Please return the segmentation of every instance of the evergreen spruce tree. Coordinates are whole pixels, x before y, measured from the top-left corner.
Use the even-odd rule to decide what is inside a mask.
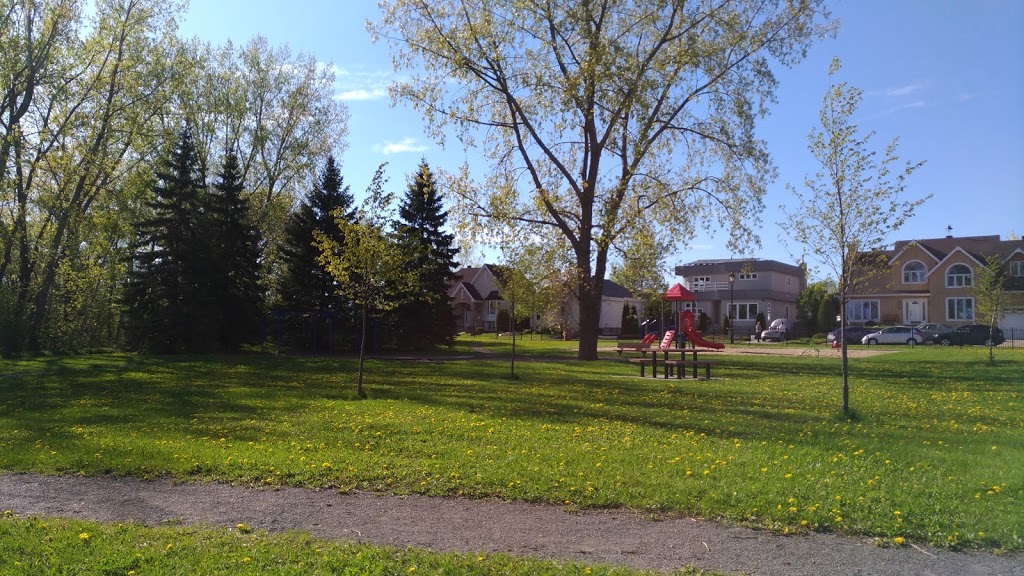
[[[355,213],[352,194],[344,183],[334,157],[329,155],[321,177],[290,217],[286,228],[284,244],[281,249],[284,271],[279,290],[279,305],[290,314],[309,316],[309,326],[317,336],[314,351],[321,349],[331,340],[325,319],[330,319],[335,333],[350,334],[346,327],[355,326],[354,312],[336,292],[336,282],[318,261],[321,252],[314,245],[314,230],[322,233],[339,245],[344,245],[341,229],[334,220],[333,212],[338,209],[345,222],[355,222]],[[345,342],[334,342],[335,346],[342,346]]]
[[[181,133],[178,141],[156,172],[157,181],[150,204],[152,217],[136,223],[136,242],[125,300],[127,311],[127,334],[129,342],[140,349],[165,353],[207,350],[216,325],[209,316],[214,306],[209,278],[208,254],[211,247],[209,236],[203,231],[205,178],[201,172],[198,155],[190,130],[186,128]]]
[[[443,208],[443,198],[436,185],[434,176],[426,161],[422,159],[418,170],[408,187],[400,206],[397,232],[406,260],[406,269],[417,276],[419,289],[412,299],[396,309],[394,318],[395,336],[400,347],[415,349],[428,349],[435,346],[452,344],[456,333],[456,325],[448,293],[451,283],[455,278],[457,248],[453,247],[454,235],[443,232],[448,214]]]
[[[249,203],[242,195],[244,187],[237,156],[233,151],[226,155],[222,169],[209,197],[209,233],[216,239],[211,256],[214,264],[211,274],[215,287],[215,296],[219,304],[216,311],[219,323],[219,348],[229,351],[237,351],[243,343],[252,343],[258,340],[263,308],[263,290],[260,282],[261,236]]]

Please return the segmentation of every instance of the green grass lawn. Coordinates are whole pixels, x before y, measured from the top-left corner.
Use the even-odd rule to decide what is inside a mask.
[[[18,519],[9,517],[0,518],[0,574],[34,576],[81,574],[128,576],[147,574],[315,575],[364,574],[377,575],[456,574],[470,576],[520,574],[541,575],[571,575],[640,576],[653,573],[606,566],[523,559],[497,554],[445,554],[350,543],[318,540],[302,533],[270,534],[240,525],[233,530],[204,527],[144,527],[133,524],[103,524],[55,519]],[[695,576],[703,572],[687,569],[673,573],[681,576]]]
[[[1023,550],[1024,542],[1024,351],[998,350],[996,366],[987,365],[987,350],[920,347],[851,362],[851,402],[858,419],[841,420],[838,360],[833,357],[721,357],[711,382],[639,379],[636,367],[612,361],[586,363],[552,358],[550,339],[538,343],[547,358],[517,363],[518,380],[510,379],[508,360],[369,361],[366,385],[370,399],[354,396],[354,359],[262,357],[147,357],[116,355],[0,361],[0,470],[95,475],[171,476],[186,480],[213,480],[251,485],[323,486],[552,502],[569,507],[626,506],[654,514],[681,513],[785,531],[832,531],[929,542],[941,546]],[[482,337],[459,340],[467,347]],[[574,343],[560,343],[570,356]]]

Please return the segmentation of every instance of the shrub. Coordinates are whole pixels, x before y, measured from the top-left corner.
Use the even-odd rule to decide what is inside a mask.
[[[496,329],[499,333],[510,329],[510,315],[507,309],[502,308],[497,312],[496,323]]]

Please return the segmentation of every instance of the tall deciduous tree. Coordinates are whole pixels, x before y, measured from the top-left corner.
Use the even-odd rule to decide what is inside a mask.
[[[357,392],[360,397],[366,397],[363,387],[364,363],[370,315],[389,312],[402,303],[405,296],[418,290],[416,274],[406,270],[404,256],[396,240],[388,234],[391,195],[383,191],[384,178],[382,165],[376,172],[363,205],[352,220],[340,209],[334,211],[335,224],[340,234],[333,236],[318,230],[314,232],[316,246],[320,252],[320,263],[334,279],[337,291],[343,298],[358,307],[361,320]]]
[[[666,260],[669,254],[665,247],[672,243],[664,238],[658,238],[655,232],[642,225],[630,235],[629,239],[619,247],[620,262],[611,266],[610,279],[629,290],[636,296],[641,297],[663,293],[667,288],[665,273],[667,269]]]
[[[228,351],[238,350],[242,343],[257,341],[264,300],[260,271],[261,238],[251,204],[243,197],[244,186],[236,154],[232,152],[227,155],[209,198],[209,233],[214,240],[210,256],[215,265],[210,275],[215,282],[214,294],[217,301],[220,347]]]
[[[0,76],[13,82],[4,89],[3,137],[0,146],[0,205],[8,205],[7,192],[14,192],[11,234],[4,241],[0,271],[15,293],[11,313],[18,327],[15,345],[36,348],[56,344],[43,336],[67,330],[47,330],[48,325],[66,320],[58,313],[84,282],[106,281],[90,271],[99,260],[112,261],[125,245],[101,246],[110,240],[123,241],[124,237],[110,238],[108,207],[136,202],[125,197],[144,187],[131,185],[159,148],[160,114],[168,101],[176,71],[170,64],[179,45],[173,35],[175,3],[163,0],[97,0],[87,12],[80,2],[45,0],[38,2],[8,2],[0,41],[4,46]],[[110,293],[104,288],[92,294]]]
[[[343,153],[349,115],[347,106],[335,98],[333,66],[324,64],[309,54],[294,54],[285,46],[274,46],[261,36],[256,36],[243,45],[228,44],[218,47],[195,43],[189,45],[189,55],[196,63],[194,73],[185,77],[175,109],[183,111],[196,133],[197,143],[203,163],[215,164],[217,155],[233,149],[238,153],[241,176],[247,185],[247,197],[256,206],[260,230],[266,244],[264,252],[265,281],[271,289],[280,280],[284,266],[277,247],[289,241],[284,238],[292,208],[304,194],[304,187],[320,177],[316,168],[326,156]]]
[[[797,201],[795,205],[783,206],[792,240],[800,244],[839,279],[837,291],[840,308],[842,337],[842,413],[849,415],[848,353],[845,332],[847,321],[846,305],[857,287],[884,269],[886,262],[883,252],[889,234],[899,229],[928,197],[912,200],[904,198],[905,180],[925,162],[907,162],[900,166],[897,138],[879,153],[871,148],[873,131],[862,135],[853,119],[862,98],[862,91],[843,82],[835,83],[834,78],[840,69],[839,60],[833,60],[829,70],[832,83],[825,95],[820,113],[820,128],[813,129],[809,136],[809,150],[822,168],[814,177],[805,178],[803,191],[787,185]]]
[[[755,138],[755,119],[764,114],[778,84],[769,66],[772,59],[788,66],[802,58],[824,13],[821,0],[735,0],[712,3],[665,0],[599,0],[588,2],[542,2],[534,0],[382,0],[382,21],[369,25],[375,37],[385,37],[392,43],[395,68],[411,70],[406,81],[396,84],[393,94],[420,110],[439,139],[451,126],[466,145],[486,153],[492,166],[484,187],[466,183],[457,194],[460,224],[479,230],[524,223],[537,224],[568,241],[573,257],[572,281],[579,299],[580,359],[596,359],[600,307],[609,251],[642,216],[654,225],[672,228],[676,241],[691,239],[695,227],[720,224],[734,229],[728,244],[754,237],[748,227],[756,222],[766,184],[775,172],[763,142]]]
[[[406,258],[405,269],[416,276],[419,289],[409,300],[396,309],[395,319],[399,346],[417,349],[425,349],[440,345],[450,345],[454,341],[456,326],[448,290],[456,276],[458,248],[454,246],[454,235],[445,231],[448,215],[443,206],[443,196],[438,188],[435,176],[424,159],[409,183],[400,205],[397,225],[398,241]]]

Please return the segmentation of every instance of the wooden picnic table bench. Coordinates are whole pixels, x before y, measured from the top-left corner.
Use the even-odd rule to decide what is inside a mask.
[[[698,359],[698,354],[696,348],[657,347],[649,349],[653,352],[650,357],[636,358],[629,359],[630,363],[639,364],[641,377],[646,376],[646,366],[650,363],[652,370],[652,377],[657,378],[658,367],[659,363],[664,365],[663,374],[666,379],[675,374],[677,379],[681,379],[685,375],[686,367],[692,367],[692,377],[697,380],[700,367],[704,369],[705,379],[711,379],[711,367],[719,362],[715,360]],[[670,359],[670,353],[680,353],[680,359]],[[663,359],[658,358],[659,351],[664,355]],[[690,359],[686,358],[690,354]]]
[[[652,377],[658,378],[658,365],[663,364],[663,376],[666,380],[674,374],[677,379],[682,379],[686,371],[686,367],[692,367],[692,376],[695,380],[699,378],[698,369],[704,368],[704,379],[711,379],[711,367],[719,362],[712,360],[678,360],[674,359],[664,360],[657,360],[654,358],[643,357],[645,358],[632,358],[628,360],[631,363],[639,364],[641,377],[646,377],[646,368],[649,364],[652,368]]]
[[[703,366],[705,373],[705,379],[711,380],[711,367],[719,362],[711,360],[663,360],[665,367],[665,378],[669,377],[670,373],[674,371],[677,379],[681,379],[686,367],[692,366],[692,378],[698,379],[698,369]]]

